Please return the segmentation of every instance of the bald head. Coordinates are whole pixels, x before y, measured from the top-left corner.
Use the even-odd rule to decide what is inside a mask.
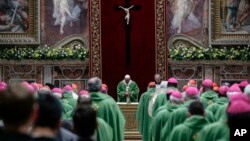
[[[93,77],[89,79],[88,82],[88,88],[89,92],[99,92],[100,91],[102,82],[100,78],[98,77]]]
[[[124,78],[125,79],[131,79],[130,75],[126,74]]]
[[[160,74],[156,74],[155,73],[154,78],[156,84],[160,84],[161,82],[161,78]]]
[[[130,75],[126,74],[124,78],[125,82],[128,83],[129,83],[129,82],[131,79]]]

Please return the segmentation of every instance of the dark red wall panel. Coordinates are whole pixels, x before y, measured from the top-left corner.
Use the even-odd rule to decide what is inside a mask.
[[[140,93],[145,92],[148,82],[153,81],[153,76],[155,72],[155,11],[154,0],[130,0],[131,5],[140,5],[140,10],[131,10],[131,19],[130,23],[131,29],[131,53],[130,58],[131,62],[129,67],[126,67],[126,44],[124,18],[125,14],[124,11],[115,9],[115,6],[121,5],[125,5],[125,0],[101,0],[101,19],[102,61],[102,70],[103,82],[109,86],[109,94],[116,98],[116,87],[118,82],[122,80],[125,74],[130,74],[133,80],[137,82],[141,90]]]

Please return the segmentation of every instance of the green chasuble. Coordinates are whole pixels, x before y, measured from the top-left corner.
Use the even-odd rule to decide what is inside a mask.
[[[78,101],[74,99],[71,93],[65,92],[63,94],[63,98],[62,99],[67,101],[70,106],[74,108],[73,109],[76,107],[77,102]]]
[[[165,109],[164,109],[160,111],[155,115],[157,116],[153,117],[152,123],[151,123],[149,135],[150,141],[160,141],[161,130],[164,126],[165,124],[168,120],[170,113],[170,112]]]
[[[186,107],[187,107],[195,100],[189,100],[187,101],[186,101],[182,104]]]
[[[169,101],[168,100],[165,104],[165,105],[162,106],[157,109],[154,114],[156,115],[153,116],[157,115],[157,113],[161,111],[162,110],[166,110],[170,112],[171,112],[179,108],[180,107],[184,107],[184,105],[182,104],[174,104]]]
[[[229,141],[230,135],[230,131],[225,120],[220,120],[222,121],[216,122],[214,123],[206,126],[202,129],[198,137],[198,141],[223,141],[221,140]]]
[[[163,93],[161,92],[157,97],[154,103],[153,110],[152,109],[153,116],[156,115],[156,110],[157,112],[158,108],[166,104],[167,100],[167,93]],[[171,87],[167,88],[167,91],[171,90],[169,89],[173,90],[177,90],[179,89],[172,87]]]
[[[228,103],[229,101],[227,97],[219,97],[216,103],[219,103],[217,104],[222,105]]]
[[[158,108],[166,104],[167,101],[166,94],[159,94],[156,99],[153,106],[152,113],[153,116],[156,115],[156,110],[157,112]]]
[[[164,106],[159,107],[157,111],[156,110],[156,114],[153,118],[153,121],[151,125],[150,136],[151,141],[160,141],[161,139],[161,131],[162,129],[165,125],[168,120],[169,117],[171,113],[172,112],[182,106],[183,105],[173,104],[172,103],[168,101]]]
[[[63,111],[62,116],[63,120],[71,120],[72,118],[72,117],[73,113],[72,115],[74,108],[73,107],[69,105],[67,100],[64,100],[60,99],[60,102],[63,108]]]
[[[217,112],[219,108],[219,107],[227,103],[228,103],[228,98],[226,97],[221,97],[215,102],[217,103],[214,103],[208,106],[206,109],[210,111],[211,111],[215,116]]]
[[[143,140],[144,141],[148,141],[149,126],[151,122],[151,117],[149,116],[148,109],[149,102],[153,95],[155,91],[155,88],[150,88],[146,91],[148,92],[143,93],[140,99],[139,104],[137,110],[136,117],[138,124],[139,128],[139,132],[142,134]]]
[[[186,107],[181,107],[177,109],[178,110],[173,111],[169,118],[167,122],[162,129],[161,134],[161,140],[165,141],[168,137],[169,133],[171,132],[174,127],[182,123],[189,117],[188,108]],[[209,111],[206,110],[205,113],[205,118],[211,123],[215,121],[214,115]]]
[[[138,102],[138,99],[139,89],[137,85],[134,81],[131,80],[128,85],[128,92],[132,93],[131,94],[130,98],[130,102]],[[119,83],[117,87],[118,101],[119,102],[127,102],[125,94],[126,90],[126,84],[124,80],[120,82]]]
[[[205,117],[197,115],[193,115],[185,120],[184,123],[177,126],[176,126],[170,134],[168,139],[166,140],[169,141],[196,141],[198,138],[200,130],[205,126],[209,124]]]
[[[92,100],[92,104],[93,108],[97,111],[97,117],[101,118],[108,124],[112,127],[113,131],[113,140],[111,141],[123,141],[124,137],[124,135],[125,121],[124,116],[120,109],[116,103],[113,98],[108,95],[98,92],[93,92],[89,94]]]
[[[216,92],[212,91],[208,91],[203,93],[202,92],[200,99],[203,104],[205,108],[210,105],[216,102],[218,98],[218,94]]]
[[[223,104],[225,105],[220,106],[217,112],[216,113],[215,118],[217,121],[223,119],[227,119],[226,109],[227,109],[228,104]]]
[[[97,141],[112,141],[113,137],[113,130],[111,126],[106,123],[103,119],[97,117],[97,121],[98,125],[97,130]]]

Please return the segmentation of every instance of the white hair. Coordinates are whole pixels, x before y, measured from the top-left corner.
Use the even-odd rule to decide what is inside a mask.
[[[54,92],[53,91],[52,95],[59,99],[63,98],[62,97],[62,93]]]
[[[93,77],[89,79],[88,82],[88,90],[91,92],[98,92],[99,91],[101,87],[102,81],[99,77]]]
[[[229,99],[232,95],[241,94],[241,92],[227,92],[227,96]]]
[[[250,84],[249,84],[245,87],[244,92],[245,94],[249,96],[250,96]]]

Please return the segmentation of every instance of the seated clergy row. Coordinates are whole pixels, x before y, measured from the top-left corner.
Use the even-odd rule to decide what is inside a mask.
[[[242,129],[239,127],[250,127],[250,86],[246,80],[238,84],[236,83],[232,85],[228,83],[223,83],[220,87],[215,83],[208,79],[203,81],[200,88],[198,90],[197,84],[195,80],[190,80],[187,85],[184,86],[182,92],[177,89],[178,81],[174,78],[169,78],[166,91],[157,90],[158,84],[154,82],[150,82],[148,86],[148,90],[141,96],[136,116],[139,126],[139,130],[142,135],[143,141],[220,141],[230,141],[230,129]]]

